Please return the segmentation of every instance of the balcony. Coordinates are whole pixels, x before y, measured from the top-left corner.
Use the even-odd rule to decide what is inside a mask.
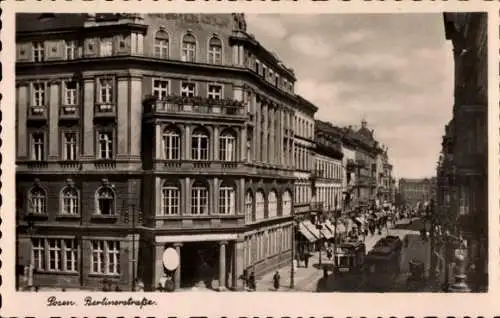
[[[48,108],[45,106],[30,106],[28,110],[28,117],[27,119],[31,121],[46,121],[48,117]]]
[[[59,119],[62,120],[78,120],[80,117],[80,106],[76,105],[64,105],[60,107],[59,112]]]
[[[160,100],[154,96],[149,96],[144,101],[144,113],[151,115],[160,115],[165,114],[186,116],[187,115],[197,115],[215,117],[228,117],[235,118],[246,121],[249,117],[243,102],[229,99],[214,99],[198,97],[191,97],[169,96]]]
[[[94,162],[94,167],[98,170],[114,170],[116,167],[116,162],[117,161],[109,159],[111,160],[98,160]]]
[[[159,172],[165,171],[182,173],[183,174],[189,174],[193,173],[197,174],[201,174],[220,173],[229,172],[233,173],[238,172],[244,172],[244,163],[237,161],[208,161],[186,160],[157,160],[155,163],[155,170]]]
[[[95,104],[95,110],[94,117],[103,119],[110,118],[115,118],[116,114],[116,108],[115,104],[111,103],[97,103],[99,104]]]
[[[324,171],[320,169],[315,169],[311,172],[310,177],[310,179],[313,181],[317,180],[317,179],[325,177],[324,176]]]

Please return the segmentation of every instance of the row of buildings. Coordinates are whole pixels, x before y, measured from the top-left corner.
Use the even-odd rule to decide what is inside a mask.
[[[244,269],[260,275],[290,262],[301,235],[302,223],[311,224],[325,220],[314,216],[354,211],[361,207],[393,201],[395,184],[386,148],[377,143],[365,120],[359,129],[340,127],[313,119],[318,107],[294,93],[295,73],[247,32],[245,18],[242,14],[18,14],[16,24],[16,186],[17,271],[19,288],[28,285],[100,289],[104,280],[124,291],[133,289],[137,281],[143,281],[146,290],[154,290],[166,276],[179,288],[209,281],[212,287],[239,289]],[[177,268],[169,271],[164,265],[166,248],[174,249],[179,260]]]
[[[448,264],[454,261],[451,250],[459,248],[465,250],[467,270],[470,288],[477,291],[484,289],[488,281],[488,132],[487,115],[488,111],[487,40],[487,13],[444,13],[444,22],[446,38],[452,42],[455,67],[454,101],[452,118],[446,126],[442,142],[442,148],[437,167],[437,188],[435,210],[432,220],[447,244],[444,257]]]
[[[406,206],[412,209],[422,208],[430,203],[430,201],[435,199],[436,195],[437,181],[437,177],[433,177],[429,178],[422,178],[414,179],[404,178],[400,178],[398,184],[398,189],[397,194],[395,200],[395,204],[399,206]]]

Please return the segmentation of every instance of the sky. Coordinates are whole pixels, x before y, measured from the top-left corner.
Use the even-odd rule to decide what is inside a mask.
[[[399,14],[310,14],[278,15],[272,14],[246,15],[247,31],[255,35],[257,40],[270,51],[276,53],[283,63],[294,70],[297,80],[295,87],[296,92],[315,104],[319,108],[315,118],[341,126],[359,126],[364,117],[378,141],[389,148],[389,158],[394,167],[394,175],[398,178],[415,178],[435,176],[444,127],[452,117],[453,95],[453,74],[454,70],[451,42],[445,39],[442,14]]]

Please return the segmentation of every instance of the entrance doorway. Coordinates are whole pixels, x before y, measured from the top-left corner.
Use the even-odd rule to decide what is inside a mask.
[[[186,288],[193,287],[197,285],[202,285],[208,288],[212,288],[212,281],[218,278],[218,263],[219,248],[217,242],[189,242],[183,244],[181,251],[181,288]]]

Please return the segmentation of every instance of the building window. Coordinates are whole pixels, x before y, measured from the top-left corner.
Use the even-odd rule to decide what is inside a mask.
[[[73,161],[77,160],[78,147],[77,140],[77,133],[75,132],[64,132],[63,135],[63,160],[69,161]]]
[[[44,50],[44,43],[42,42],[34,42],[33,45],[33,56],[34,62],[43,62],[44,60],[45,51]]]
[[[260,74],[260,63],[257,59],[255,62],[255,72],[258,74]]]
[[[33,83],[32,87],[33,91],[32,90],[32,95],[33,101],[32,99],[33,106],[39,106],[37,107],[45,106],[46,102],[45,95],[46,86],[45,83]]]
[[[65,260],[65,266],[64,270],[70,272],[76,272],[78,267],[77,268],[78,260],[78,248],[77,241],[73,239],[64,239],[63,243]]]
[[[32,247],[31,256],[32,264],[36,270],[44,270],[45,268],[45,243],[44,239],[38,238],[33,238],[32,241]]]
[[[169,56],[169,37],[167,32],[163,30],[159,30],[161,31],[156,32],[154,43],[154,55],[155,57],[164,58],[168,58]]]
[[[65,41],[65,52],[66,56],[64,57],[68,60],[71,60],[76,59],[77,55],[77,42],[72,40],[68,40],[70,41]]]
[[[179,215],[179,205],[180,199],[179,194],[180,196],[179,187],[168,183],[165,183],[161,189],[161,208],[160,210],[162,214],[160,215]]]
[[[222,85],[213,84],[209,84],[208,87],[207,91],[207,95],[209,99],[219,100],[222,99]]]
[[[163,99],[167,97],[169,93],[169,82],[166,80],[153,80],[153,95],[161,99]]]
[[[208,135],[204,130],[198,129],[193,132],[192,138],[192,143],[191,147],[192,147],[191,159],[194,160],[208,160],[209,143],[209,139]]]
[[[182,61],[189,62],[195,62],[196,60],[196,40],[193,35],[189,34],[185,34],[183,38],[182,43]]]
[[[196,84],[191,82],[183,82],[181,86],[181,96],[184,97],[193,97],[195,96],[196,88]]]
[[[292,199],[291,194],[289,191],[285,191],[283,194],[282,199],[282,214],[285,215],[291,215],[292,209]]]
[[[220,39],[216,37],[212,37],[209,42],[208,61],[208,63],[213,64],[222,64],[222,43]]]
[[[94,240],[90,242],[92,246],[91,257],[91,272],[96,274],[113,275],[120,275],[120,241],[110,241]]]
[[[251,223],[253,219],[253,197],[251,192],[247,192],[245,199],[245,217],[246,223]]]
[[[104,104],[108,103],[112,103],[113,99],[113,81],[110,79],[100,79],[99,82],[99,102]]]
[[[61,240],[57,239],[48,239],[48,270],[51,271],[61,271],[62,269],[62,255]]]
[[[271,191],[268,196],[268,218],[272,218],[277,216],[277,211],[278,205],[276,192],[275,191]]]
[[[225,184],[222,184],[219,189],[219,214],[223,214],[228,215],[234,214],[235,210],[235,192],[234,188]]]
[[[110,216],[115,215],[115,197],[114,193],[110,188],[106,187],[101,187],[97,192],[97,214],[102,215],[106,215]]]
[[[31,159],[35,161],[44,161],[45,159],[45,134],[42,132],[35,132],[31,134]]]
[[[76,105],[78,100],[78,96],[77,94],[78,90],[77,88],[78,86],[76,81],[66,81],[68,82],[64,82],[64,105]]]
[[[206,186],[200,183],[195,183],[192,188],[191,193],[191,214],[198,215],[203,215],[208,214],[208,190]]]
[[[113,39],[111,38],[102,38],[100,41],[100,56],[103,57],[111,56],[112,54],[113,43]]]
[[[63,189],[62,194],[62,214],[71,215],[78,215],[79,213],[79,200],[78,191],[73,187],[67,187]]]
[[[255,219],[258,220],[264,219],[264,215],[265,205],[264,195],[262,191],[258,191],[256,194],[256,199],[255,204],[256,206]]]
[[[233,132],[231,131],[225,130],[220,136],[220,160],[225,161],[235,161],[236,159],[236,138]]]
[[[109,131],[102,131],[98,132],[98,158],[102,160],[109,160],[113,158],[113,133]]]
[[[180,160],[180,134],[176,129],[172,128],[166,128],[163,133],[163,143],[164,155],[164,159],[169,160]]]
[[[29,194],[29,197],[31,205],[31,213],[36,214],[45,214],[47,213],[46,209],[47,197],[45,192],[42,188],[37,186],[37,187],[32,188]]]

